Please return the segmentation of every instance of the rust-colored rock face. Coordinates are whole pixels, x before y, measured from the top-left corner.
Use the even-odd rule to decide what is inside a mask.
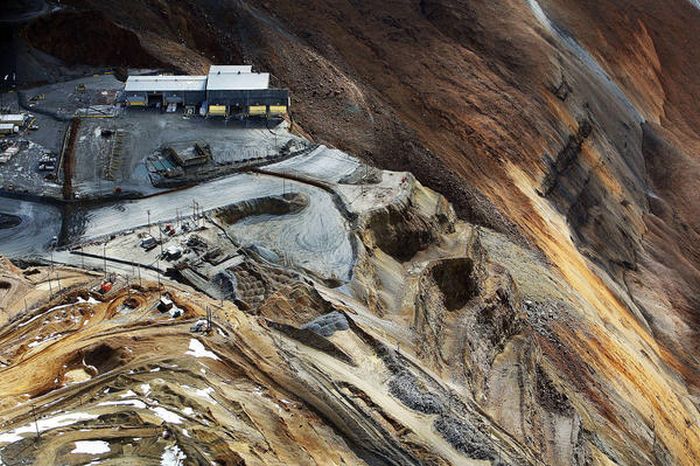
[[[257,339],[226,353],[243,384],[230,390],[266,436],[269,449],[259,453],[260,460],[406,464],[449,464],[512,461],[516,464],[700,464],[700,83],[700,9],[690,0],[500,0],[468,2],[454,0],[378,1],[300,0],[296,1],[70,0],[76,11],[97,12],[133,45],[135,55],[118,63],[139,66],[148,55],[184,71],[202,71],[209,62],[247,62],[272,73],[278,84],[292,90],[293,121],[306,136],[352,153],[381,168],[411,171],[420,182],[448,198],[462,221],[453,229],[413,205],[373,213],[363,233],[365,246],[374,253],[358,263],[354,285],[366,314],[356,315],[337,302],[296,287],[289,297],[274,295],[261,305],[258,318],[242,317],[236,335]],[[293,327],[297,306],[310,318],[317,303],[348,313],[352,337],[299,350],[294,342],[306,334]],[[299,414],[268,413],[254,403],[259,383],[283,410],[285,392],[295,393]],[[35,45],[70,59],[71,37],[59,44],[41,37],[42,28],[30,28]],[[91,55],[91,63],[113,63],[114,50],[104,49],[105,56]],[[348,362],[353,368],[334,369],[332,357]],[[286,458],[275,449],[301,443]],[[310,440],[319,424],[325,430],[318,443]],[[277,372],[275,365],[296,361],[293,369]],[[448,248],[463,239],[466,247]],[[399,341],[406,354],[393,348]]]

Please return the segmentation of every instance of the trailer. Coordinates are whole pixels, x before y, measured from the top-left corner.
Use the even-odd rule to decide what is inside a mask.
[[[9,123],[0,123],[0,135],[5,135],[14,134],[19,132],[19,128],[20,127],[15,124]]]
[[[21,126],[25,123],[26,119],[26,114],[0,114],[0,124],[11,124]]]

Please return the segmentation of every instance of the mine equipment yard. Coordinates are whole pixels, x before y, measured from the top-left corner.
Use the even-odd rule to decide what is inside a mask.
[[[382,176],[345,153],[311,143],[289,131],[287,120],[276,117],[224,119],[204,116],[181,107],[173,113],[160,106],[143,107],[125,103],[126,86],[108,73],[16,92],[17,129],[0,142],[10,154],[1,165],[3,228],[0,232],[0,248],[3,255],[69,264],[92,264],[96,269],[109,270],[112,263],[142,267],[164,274],[175,275],[217,296],[235,295],[235,289],[212,291],[211,281],[221,282],[229,264],[239,264],[247,253],[278,261],[317,279],[341,284],[350,280],[356,253],[352,226],[359,213],[381,199],[390,200],[408,189],[405,177],[389,173]],[[202,273],[202,255],[209,249],[223,249],[216,261],[208,260],[209,269]],[[145,236],[158,245],[146,251],[142,246]],[[190,246],[196,239],[204,244],[204,253]],[[180,252],[177,261],[164,253],[174,248]]]

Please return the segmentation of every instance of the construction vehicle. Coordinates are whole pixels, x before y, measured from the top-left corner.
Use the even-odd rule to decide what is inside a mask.
[[[145,251],[149,251],[155,248],[158,244],[158,243],[155,239],[155,238],[150,235],[147,235],[141,240],[140,245]]]

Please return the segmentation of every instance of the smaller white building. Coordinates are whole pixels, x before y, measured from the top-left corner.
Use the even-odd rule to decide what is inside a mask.
[[[20,125],[20,126],[24,124],[26,118],[25,114],[0,114],[0,124],[7,124]]]

